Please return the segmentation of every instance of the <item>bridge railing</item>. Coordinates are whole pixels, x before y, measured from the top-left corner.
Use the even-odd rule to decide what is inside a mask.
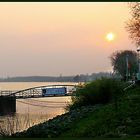
[[[3,90],[1,91],[0,92],[0,96],[6,96],[10,95],[15,92],[16,92],[18,91],[7,90]]]

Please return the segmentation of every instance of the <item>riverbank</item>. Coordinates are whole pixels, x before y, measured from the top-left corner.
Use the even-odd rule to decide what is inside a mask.
[[[140,113],[140,93],[139,95],[140,87],[138,86],[135,87],[124,92],[123,93],[117,102],[117,109],[115,102],[109,102],[105,104],[86,105],[78,107],[77,107],[62,115],[56,117],[50,120],[32,127],[27,130],[20,133],[13,134],[12,137],[21,137],[25,138],[29,137],[34,138],[40,137],[45,138],[65,138],[70,137],[68,138],[79,137],[92,137],[97,138],[95,137],[110,138],[134,138],[140,138],[140,117],[139,119]]]

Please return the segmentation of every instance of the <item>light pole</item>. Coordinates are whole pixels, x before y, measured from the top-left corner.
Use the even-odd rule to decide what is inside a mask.
[[[140,47],[137,47],[138,57],[138,67],[137,80],[140,81]]]
[[[128,64],[129,66],[128,61],[128,57],[129,55],[127,53],[126,58],[126,82],[128,79]]]

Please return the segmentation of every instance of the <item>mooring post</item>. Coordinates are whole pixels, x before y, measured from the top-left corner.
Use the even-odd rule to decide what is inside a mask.
[[[15,113],[16,111],[16,97],[14,96],[0,96],[0,115],[10,115]]]

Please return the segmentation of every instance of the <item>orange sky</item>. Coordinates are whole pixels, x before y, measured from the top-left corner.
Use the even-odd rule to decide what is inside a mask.
[[[70,3],[68,2],[64,3],[60,2],[46,3],[41,2],[31,3],[17,3],[13,2],[11,3],[5,2],[7,3],[0,3],[0,66],[1,68],[0,73],[0,77],[11,76],[45,75],[58,76],[61,74],[64,75],[71,75],[91,73],[96,72],[107,71],[111,69],[111,66],[109,57],[114,51],[118,50],[131,49],[136,50],[135,46],[131,42],[125,29],[125,23],[130,17],[129,9],[127,3],[123,2],[112,3],[108,2],[92,2],[84,3],[86,2]],[[109,42],[104,38],[108,32],[113,32],[116,36],[113,41]]]

